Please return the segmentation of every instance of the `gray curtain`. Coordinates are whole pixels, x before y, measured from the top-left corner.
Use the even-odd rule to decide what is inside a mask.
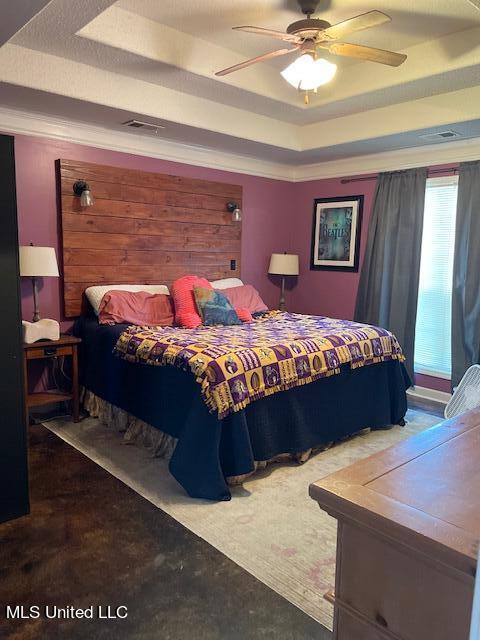
[[[468,367],[480,361],[480,200],[480,161],[461,163],[459,170],[458,196],[457,207],[452,299],[452,386],[457,385]]]
[[[381,326],[393,332],[399,340],[406,357],[405,365],[413,383],[414,367],[414,345],[423,223],[427,168],[420,168],[405,171],[382,173],[378,177],[372,213],[368,231],[367,247],[360,279],[355,311],[355,321]]]

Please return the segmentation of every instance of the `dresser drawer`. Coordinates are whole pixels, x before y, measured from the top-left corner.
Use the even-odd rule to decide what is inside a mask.
[[[29,348],[26,353],[26,356],[28,360],[59,356],[72,355],[72,346],[60,346],[53,344],[50,346],[44,346],[37,348]]]
[[[429,637],[438,640],[468,640],[469,623],[473,591],[473,577],[451,571],[439,563],[435,564],[399,544],[390,541],[360,527],[342,522],[339,529],[338,569],[336,598],[366,619],[381,625],[395,637],[407,640],[424,640]],[[338,640],[351,640],[377,636],[364,636],[362,630],[351,636],[341,632],[341,625],[354,624],[350,621],[341,623],[346,614],[342,613],[338,621]]]
[[[388,632],[383,633],[371,625],[361,620],[345,611],[339,611],[337,618],[336,632],[335,639],[342,640],[396,640],[395,636],[389,636]]]

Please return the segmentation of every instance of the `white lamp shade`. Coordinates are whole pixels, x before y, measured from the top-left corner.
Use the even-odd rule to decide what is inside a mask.
[[[268,273],[272,274],[290,276],[294,276],[299,274],[299,262],[298,255],[292,254],[282,254],[274,253],[271,257]]]
[[[59,277],[58,267],[56,258],[55,249],[51,247],[25,246],[20,246],[19,250],[20,266],[20,276],[48,276]]]

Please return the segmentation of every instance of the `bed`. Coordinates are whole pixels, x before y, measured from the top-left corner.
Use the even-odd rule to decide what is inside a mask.
[[[350,363],[340,364],[334,374],[257,399],[222,418],[204,401],[198,381],[188,370],[172,366],[149,366],[144,363],[122,359],[114,352],[119,339],[132,331],[127,325],[101,326],[95,317],[85,316],[76,320],[74,333],[82,339],[81,356],[81,381],[85,388],[95,396],[133,416],[175,439],[175,446],[169,462],[170,472],[190,496],[215,500],[229,500],[231,495],[227,479],[255,472],[256,462],[270,460],[282,454],[298,454],[327,445],[352,435],[366,428],[376,429],[402,423],[407,407],[405,390],[411,384],[402,362],[398,359],[385,360],[352,369]]]
[[[320,371],[298,386],[285,384],[285,388],[270,395],[238,400],[237,406],[215,410],[192,373],[177,366],[149,366],[148,362],[124,359],[114,352],[119,339],[128,329],[127,325],[103,326],[88,312],[84,292],[89,287],[113,283],[154,285],[161,283],[170,286],[174,280],[187,273],[200,274],[210,281],[240,276],[241,242],[241,224],[232,220],[229,204],[242,205],[242,186],[93,164],[71,160],[58,160],[58,172],[61,203],[64,316],[76,319],[73,332],[83,340],[80,351],[80,376],[91,408],[102,405],[105,411],[142,422],[147,430],[160,434],[169,444],[169,470],[190,496],[215,500],[228,500],[230,496],[229,482],[253,472],[260,465],[284,453],[304,461],[311,449],[323,447],[368,427],[375,429],[402,422],[407,408],[405,391],[410,382],[400,359],[380,359],[369,365],[352,369],[350,364],[339,362],[333,371]],[[88,181],[96,200],[93,206],[83,207],[72,186],[80,178]]]

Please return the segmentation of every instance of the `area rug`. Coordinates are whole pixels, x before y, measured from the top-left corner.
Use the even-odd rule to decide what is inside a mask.
[[[439,419],[426,413],[408,410],[406,426],[359,435],[316,455],[303,465],[291,464],[277,464],[254,476],[241,487],[232,488],[232,501],[215,503],[189,498],[168,472],[167,461],[157,458],[151,458],[146,450],[135,445],[125,445],[120,434],[93,418],[88,418],[76,424],[62,420],[47,422],[45,426],[172,517],[213,546],[282,596],[328,628],[332,629],[333,609],[322,597],[334,584],[336,537],[336,521],[318,508],[318,504],[308,497],[309,484],[354,462],[386,448],[437,423]]]

